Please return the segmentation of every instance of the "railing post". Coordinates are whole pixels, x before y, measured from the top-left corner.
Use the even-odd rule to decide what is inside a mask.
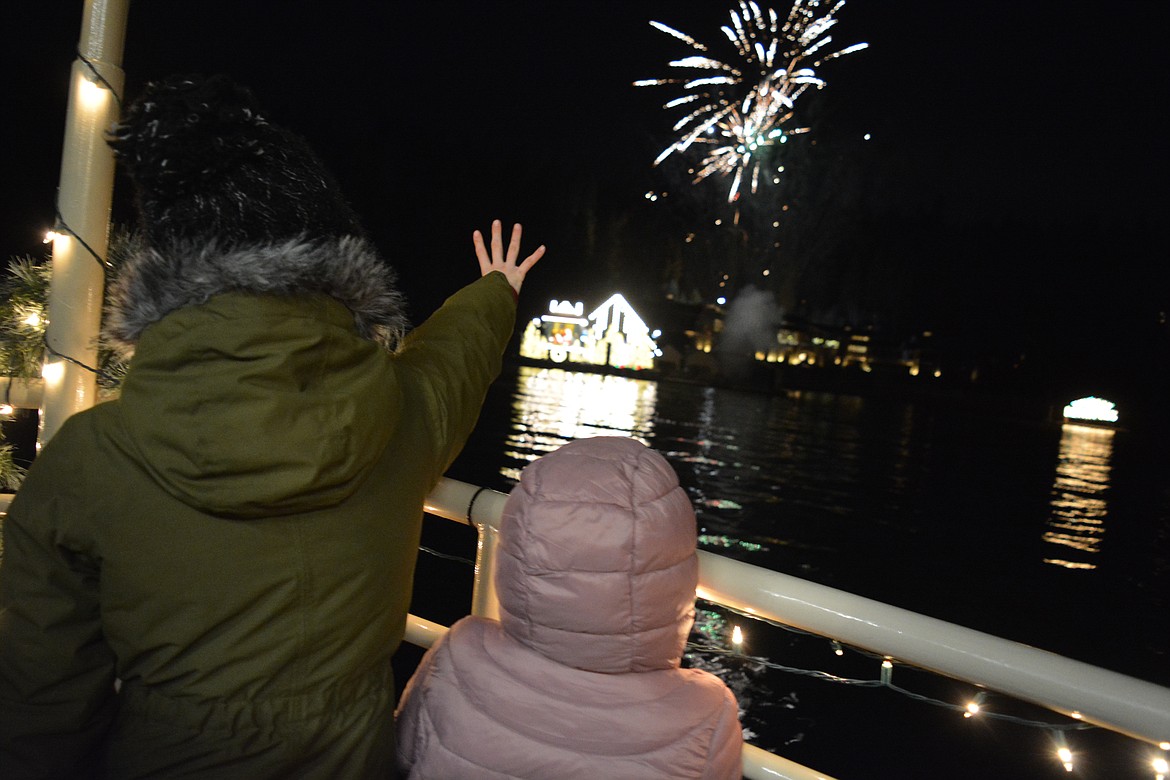
[[[93,405],[96,394],[96,375],[82,365],[96,368],[104,285],[104,260],[107,252],[114,177],[114,159],[104,135],[117,117],[125,77],[121,67],[129,0],[85,0],[78,54],[72,68],[57,204],[58,220],[52,252],[52,272],[47,310],[46,351],[38,449],[52,437],[67,417]]]
[[[508,496],[498,491],[444,478],[427,497],[424,507],[426,512],[451,520],[468,524],[475,528],[479,534],[477,546],[473,587],[471,614],[498,619],[499,615],[498,599],[494,584],[496,547],[498,535],[498,523]]]
[[[39,378],[5,377],[0,377],[0,405],[6,405],[16,409],[39,409],[42,403],[43,393],[43,380]]]
[[[495,586],[496,554],[499,530],[492,521],[486,521],[481,523],[476,523],[479,533],[475,566],[475,572],[472,596],[471,614],[498,620],[500,616],[498,596]]]

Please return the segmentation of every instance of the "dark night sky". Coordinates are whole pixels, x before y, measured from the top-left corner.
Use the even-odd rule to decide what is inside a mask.
[[[833,36],[841,45],[867,40],[871,48],[822,66],[829,85],[804,105],[819,149],[791,160],[794,188],[771,203],[791,202],[782,261],[803,264],[807,314],[950,332],[967,346],[983,340],[1007,353],[1062,341],[1051,360],[1074,360],[1077,348],[1101,351],[1120,340],[1167,338],[1158,313],[1170,309],[1165,246],[1167,194],[1165,3],[1155,0],[930,3],[923,0],[849,0]],[[275,118],[305,134],[336,172],[384,253],[398,265],[417,320],[475,272],[468,234],[494,216],[524,222],[531,240],[547,242],[551,251],[531,280],[529,301],[599,294],[623,283],[648,285],[687,231],[704,227],[722,210],[710,180],[695,188],[650,162],[670,139],[671,116],[659,108],[672,92],[632,88],[635,79],[665,75],[667,61],[688,53],[683,45],[648,26],[653,18],[717,44],[733,3],[714,0],[523,0],[408,3],[369,0],[140,0],[132,5],[124,61],[130,98],[144,81],[174,72],[227,72],[253,88]],[[40,234],[52,221],[69,66],[78,39],[82,2],[6,3],[0,14],[0,50],[7,82],[0,212],[6,256],[41,253]],[[671,206],[649,206],[642,194],[669,188]]]

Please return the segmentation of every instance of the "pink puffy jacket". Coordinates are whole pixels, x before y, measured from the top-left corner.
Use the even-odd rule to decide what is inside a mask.
[[[399,766],[405,777],[451,780],[500,778],[617,780],[697,778],[723,780],[742,777],[742,735],[735,696],[715,675],[679,666],[693,618],[697,570],[695,517],[688,498],[666,460],[635,440],[605,437],[574,441],[527,466],[507,502],[501,524],[497,576],[502,621],[465,617],[428,651],[407,686],[397,713]]]

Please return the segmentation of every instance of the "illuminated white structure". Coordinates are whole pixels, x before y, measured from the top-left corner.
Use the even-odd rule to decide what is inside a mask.
[[[656,356],[660,354],[646,324],[621,294],[615,294],[585,317],[583,303],[552,300],[548,313],[530,321],[525,329],[520,346],[521,357],[560,363],[568,362],[640,370],[652,368]]]
[[[582,362],[583,338],[589,321],[583,317],[584,304],[580,302],[558,301],[554,299],[550,303],[548,313],[530,321],[523,334],[520,349],[520,356],[540,360],[550,360],[557,363],[570,362]]]
[[[1064,407],[1063,415],[1066,420],[1082,422],[1090,424],[1114,424],[1118,422],[1118,413],[1114,404],[1104,399],[1093,396],[1089,396],[1072,401]]]

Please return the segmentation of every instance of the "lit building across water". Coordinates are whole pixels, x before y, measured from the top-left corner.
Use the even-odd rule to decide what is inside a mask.
[[[583,302],[551,301],[548,313],[530,321],[525,329],[520,346],[520,355],[525,358],[562,363],[575,363],[626,369],[644,370],[653,368],[655,358],[661,355],[647,325],[622,295],[616,293],[586,316]]]

